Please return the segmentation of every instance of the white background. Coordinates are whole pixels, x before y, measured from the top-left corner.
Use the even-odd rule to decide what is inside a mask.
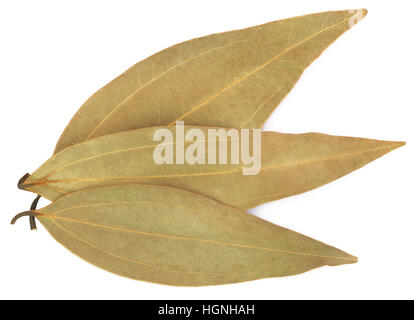
[[[307,1],[222,1],[65,1],[15,1],[1,1],[0,15],[1,196],[0,229],[0,298],[227,299],[356,298],[414,298],[414,259],[413,158],[414,144],[413,61],[414,1]],[[313,132],[391,140],[406,140],[407,145],[390,153],[348,176],[308,193],[264,205],[253,210],[254,214],[337,247],[359,257],[358,264],[330,268],[325,267],[295,277],[268,279],[219,287],[179,288],[134,281],[114,275],[82,261],[53,240],[40,225],[38,232],[29,232],[27,219],[23,219],[13,226],[8,223],[15,214],[27,209],[35,195],[17,189],[16,182],[24,173],[33,171],[49,157],[62,130],[81,104],[94,92],[136,62],[175,43],[212,33],[237,29],[304,14],[331,10],[354,9],[363,7],[369,10],[368,16],[354,28],[346,33],[309,67],[294,89],[273,114],[264,129],[292,133]]]

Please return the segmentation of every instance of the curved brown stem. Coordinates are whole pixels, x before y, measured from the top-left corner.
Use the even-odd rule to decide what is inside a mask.
[[[31,174],[27,173],[18,181],[18,185],[17,185],[19,189],[23,189],[22,186],[25,181],[30,175]]]
[[[35,221],[35,217],[32,215],[30,215],[29,218],[30,226],[31,230],[37,230],[36,222]],[[41,195],[37,195],[37,196],[32,203],[30,209],[31,211],[35,211],[39,200],[41,197]]]
[[[27,172],[18,182],[18,188],[24,190],[23,185],[23,184],[30,176],[29,172],[28,174]],[[35,219],[36,218],[32,215],[29,216],[29,221],[31,230],[35,230],[37,229]],[[39,200],[41,197],[39,194],[34,200],[31,205],[30,210],[32,211],[36,210],[37,205]],[[15,218],[20,218],[16,216]]]
[[[16,221],[20,218],[26,216],[35,217],[36,213],[35,211],[26,211],[18,214],[12,219],[11,224],[15,224]]]

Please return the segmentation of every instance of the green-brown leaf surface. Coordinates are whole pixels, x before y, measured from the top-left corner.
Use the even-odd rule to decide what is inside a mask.
[[[263,203],[304,192],[325,184],[359,168],[373,160],[402,145],[403,143],[356,138],[333,136],[315,133],[299,134],[286,134],[267,132],[262,132],[262,160],[260,173],[256,175],[242,175],[243,164],[168,164],[158,165],[154,163],[153,155],[154,149],[160,142],[153,142],[153,133],[161,127],[152,127],[117,133],[97,138],[69,147],[55,155],[34,172],[20,187],[39,194],[52,201],[67,193],[93,186],[134,183],[165,185],[184,189],[205,195],[237,208],[246,209]],[[208,127],[198,127],[207,137]],[[176,127],[167,127],[175,134]],[[193,128],[185,126],[187,132]],[[186,146],[192,143],[187,141]]]
[[[56,240],[78,256],[95,265],[114,273],[134,279],[172,285],[191,286],[214,285],[298,274],[325,265],[334,266],[344,264],[355,263],[358,259],[337,249],[289,230],[277,226],[253,216],[200,195],[169,187],[134,185],[123,185],[87,189],[64,196],[51,205],[36,212],[36,216]]]
[[[176,120],[184,120],[187,125],[198,125],[243,128],[260,128],[276,107],[288,93],[300,77],[306,67],[343,33],[366,15],[366,10],[342,11],[320,13],[273,22],[246,29],[212,35],[188,41],[171,47],[140,62],[112,81],[89,98],[70,122],[57,144],[55,153],[73,144],[110,133],[145,127],[174,124]]]

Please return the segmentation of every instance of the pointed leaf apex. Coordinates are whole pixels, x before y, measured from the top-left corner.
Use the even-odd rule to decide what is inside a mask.
[[[393,150],[403,146],[407,143],[404,141],[389,141],[390,148]]]
[[[363,13],[363,17],[364,17],[368,14],[368,10],[364,8],[363,8],[359,10],[363,11],[361,12]]]
[[[353,14],[352,15],[349,19],[349,27],[351,28],[363,19],[367,15],[368,11],[367,9],[356,9],[352,10],[349,10],[349,13]]]

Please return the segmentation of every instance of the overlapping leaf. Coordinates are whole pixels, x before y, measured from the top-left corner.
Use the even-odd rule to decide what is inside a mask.
[[[212,285],[239,282],[263,278],[293,275],[326,265],[332,266],[355,263],[358,259],[337,249],[289,230],[277,226],[253,216],[200,195],[169,187],[133,185],[121,185],[88,189],[66,195],[47,207],[31,213],[36,216],[56,240],[80,257],[97,266],[120,275],[135,279],[171,285],[188,286]]]
[[[37,193],[50,200],[54,200],[67,193],[89,187],[105,185],[129,183],[156,184],[177,187],[202,194],[238,208],[246,209],[267,202],[307,191],[334,180],[359,168],[371,161],[402,145],[403,143],[356,138],[332,136],[317,133],[297,134],[284,134],[272,132],[262,132],[261,151],[261,172],[256,175],[242,175],[244,164],[232,164],[228,157],[229,164],[168,164],[159,165],[154,162],[154,149],[161,142],[153,142],[154,133],[161,127],[151,127],[112,134],[81,143],[65,149],[52,157],[19,186],[22,188]],[[208,137],[208,127],[197,127]],[[175,135],[176,127],[167,127]],[[186,133],[195,127],[186,127]],[[186,141],[185,148],[193,142]]]
[[[306,67],[343,33],[367,14],[365,9],[320,13],[278,21],[242,30],[222,33],[188,41],[171,47],[140,62],[112,81],[89,98],[67,126],[56,146],[55,153],[73,144],[110,133],[145,127],[174,124],[176,120],[183,120],[189,125],[199,125],[244,128],[260,128],[265,121],[298,80]]]

